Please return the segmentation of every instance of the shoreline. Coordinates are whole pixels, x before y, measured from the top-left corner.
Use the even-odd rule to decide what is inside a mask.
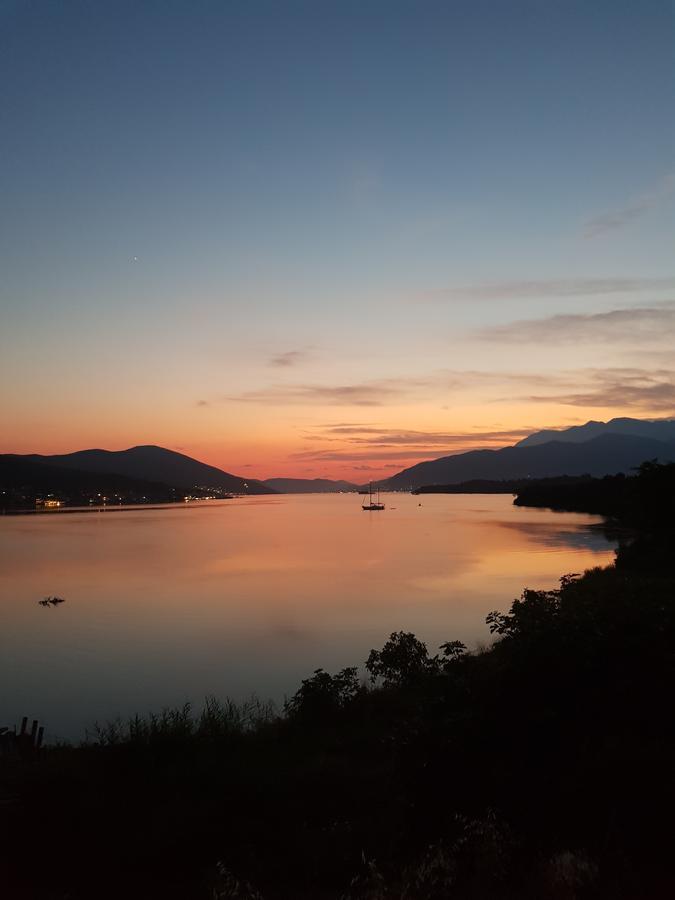
[[[52,515],[80,513],[93,513],[116,512],[128,510],[160,510],[169,508],[178,509],[185,509],[207,503],[216,506],[221,506],[231,502],[222,499],[214,500],[201,499],[187,502],[168,501],[164,502],[158,501],[148,504],[141,504],[131,503],[127,504],[80,506],[68,506],[39,509],[40,508],[8,509],[0,511],[0,515],[14,516],[29,515]],[[240,496],[232,499],[245,499]],[[267,495],[251,495],[255,496],[269,496]]]

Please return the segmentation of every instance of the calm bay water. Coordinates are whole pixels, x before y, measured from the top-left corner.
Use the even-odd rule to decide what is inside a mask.
[[[513,507],[510,495],[386,495],[386,512],[362,512],[357,495],[315,495],[250,498],[155,509],[0,517],[0,725],[11,725],[25,715],[43,722],[50,738],[79,738],[92,722],[192,701],[198,706],[208,693],[241,699],[253,693],[280,701],[319,665],[330,671],[364,661],[371,647],[380,647],[393,630],[415,631],[434,650],[444,640],[461,639],[471,647],[490,640],[484,617],[493,609],[505,610],[524,587],[552,588],[562,574],[610,563],[614,551],[593,517]],[[60,607],[44,609],[37,601],[53,593],[67,599]]]

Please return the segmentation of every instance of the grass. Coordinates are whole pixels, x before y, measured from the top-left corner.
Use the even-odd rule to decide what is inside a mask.
[[[120,718],[102,723],[96,722],[87,736],[87,742],[102,747],[149,745],[158,742],[178,742],[196,739],[218,739],[241,736],[260,729],[279,719],[275,704],[271,701],[263,701],[254,695],[248,700],[238,703],[229,698],[221,700],[214,696],[207,696],[202,710],[195,714],[189,702],[180,707],[163,709],[159,714],[150,714],[144,717],[136,715],[125,720]]]

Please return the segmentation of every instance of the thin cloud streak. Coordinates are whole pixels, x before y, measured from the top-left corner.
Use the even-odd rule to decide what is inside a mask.
[[[286,368],[295,366],[307,359],[308,353],[304,350],[292,350],[277,354],[270,358],[268,365],[279,368]]]
[[[422,459],[434,459],[449,455],[446,451],[426,451],[417,449],[409,450],[393,451],[373,449],[365,451],[352,450],[346,449],[333,451],[311,450],[302,451],[290,455],[288,459],[297,460],[334,461],[352,462],[357,461],[364,461]]]
[[[652,412],[675,414],[675,371],[671,370],[610,369],[610,370],[589,370],[587,384],[574,391],[563,394],[534,394],[520,399],[535,403],[555,403],[573,406],[630,409]]]
[[[351,384],[329,385],[305,384],[277,384],[236,395],[221,397],[220,402],[229,402],[261,404],[381,407],[393,402],[402,403],[418,402],[420,398],[427,400],[433,395],[443,392],[454,392],[459,395],[469,387],[512,384],[538,384],[551,382],[550,376],[537,373],[491,372],[472,370],[441,370],[425,376],[391,378]]]
[[[606,278],[591,278],[507,281],[447,288],[425,293],[423,297],[428,300],[487,300],[540,298],[584,296],[671,289],[675,288],[675,277],[661,278],[627,277],[608,277]]]
[[[658,206],[670,197],[675,191],[675,173],[670,173],[663,178],[655,188],[636,197],[634,201],[619,209],[602,214],[591,219],[584,225],[583,234],[586,239],[591,239],[626,226]]]
[[[348,445],[329,449],[309,448],[292,455],[290,459],[329,462],[349,462],[378,461],[384,466],[383,460],[398,460],[401,467],[412,461],[433,459],[477,449],[494,449],[513,444],[538,429],[529,427],[498,431],[482,431],[446,433],[379,428],[368,426],[335,426],[327,430],[336,436],[328,439],[332,441],[343,441]],[[309,436],[310,440],[326,440],[325,434]]]
[[[382,406],[388,400],[399,397],[402,393],[401,388],[375,383],[330,386],[326,385],[277,385],[227,398],[236,402],[265,404],[276,403],[283,403],[291,405],[324,405],[347,406],[365,406],[369,407]]]
[[[425,402],[437,402],[451,391],[462,403],[470,396],[484,404],[546,403],[570,406],[606,407],[617,411],[638,409],[646,413],[669,412],[675,405],[672,392],[675,384],[675,372],[669,368],[621,368],[595,369],[586,367],[545,373],[531,372],[440,371],[424,377],[398,378],[344,385],[276,385],[232,397],[223,397],[208,404],[231,402],[281,406],[286,405],[380,407]],[[311,429],[305,435],[305,439],[383,448],[400,447],[418,447],[421,452],[440,446],[467,449],[493,445],[498,441],[518,440],[533,429],[487,430],[473,433],[433,432],[345,423]]]
[[[502,445],[511,441],[517,441],[537,430],[533,428],[514,429],[502,431],[487,431],[448,433],[372,428],[359,429],[353,428],[335,428],[328,431],[332,434],[337,435],[347,443],[384,447],[407,446],[428,449],[435,446],[451,447],[455,445],[491,445],[495,443]]]
[[[433,386],[462,387],[457,377],[441,374],[415,378],[391,378],[374,381],[351,384],[329,385],[306,384],[286,385],[275,385],[226,398],[231,401],[247,403],[285,403],[291,405],[319,405],[375,407],[382,406],[391,401],[401,401],[412,393],[427,390]]]
[[[647,342],[651,343],[675,339],[675,303],[671,302],[658,307],[639,307],[613,310],[601,313],[556,315],[543,319],[522,320],[507,324],[482,328],[474,333],[479,339],[502,342],[523,342],[544,341],[549,343],[590,342],[615,343],[619,342],[635,344]]]

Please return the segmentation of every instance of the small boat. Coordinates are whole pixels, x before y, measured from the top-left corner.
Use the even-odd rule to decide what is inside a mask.
[[[385,510],[385,505],[380,502],[379,493],[379,486],[377,487],[375,495],[376,499],[373,501],[373,494],[372,481],[369,486],[369,502],[362,505],[362,510],[375,511]]]

